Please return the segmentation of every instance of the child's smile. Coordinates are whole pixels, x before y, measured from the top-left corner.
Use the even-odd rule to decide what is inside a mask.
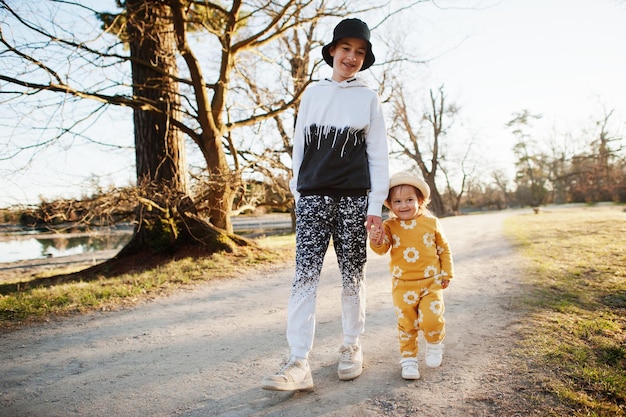
[[[390,198],[390,207],[393,213],[401,220],[409,220],[414,218],[417,216],[420,202],[414,187],[410,186],[400,186],[393,189],[393,194]]]
[[[337,42],[335,46],[331,48],[330,53],[333,58],[333,79],[338,82],[353,78],[362,67],[367,53],[368,46],[366,40],[355,38],[343,38]]]

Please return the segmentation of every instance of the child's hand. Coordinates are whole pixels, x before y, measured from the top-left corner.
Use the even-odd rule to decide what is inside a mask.
[[[449,286],[450,280],[446,279],[443,279],[441,285],[443,289],[445,289]]]
[[[370,227],[369,234],[370,240],[374,245],[379,246],[382,244],[384,237],[384,233],[383,228],[373,225]]]

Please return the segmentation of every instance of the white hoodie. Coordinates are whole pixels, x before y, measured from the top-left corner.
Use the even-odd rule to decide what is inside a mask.
[[[314,194],[339,196],[368,195],[368,215],[381,216],[383,202],[387,198],[389,181],[387,137],[380,100],[377,94],[358,78],[340,82],[325,78],[309,87],[304,93],[297,116],[292,155],[293,177],[289,185],[297,201],[300,195],[309,195]]]

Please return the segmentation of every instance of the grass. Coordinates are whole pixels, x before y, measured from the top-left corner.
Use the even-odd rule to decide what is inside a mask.
[[[619,206],[597,207],[588,206],[575,208],[549,208],[538,213],[516,216],[507,219],[505,230],[531,264],[524,280],[530,290],[526,293],[523,301],[530,313],[524,324],[524,339],[518,351],[527,362],[524,366],[533,371],[539,384],[535,389],[549,395],[560,406],[555,409],[546,407],[542,415],[549,416],[565,415],[580,416],[611,417],[626,416],[626,212]]]
[[[294,235],[259,238],[256,243],[264,250],[252,249],[242,249],[236,254],[216,254],[205,258],[184,257],[142,272],[122,274],[114,277],[101,277],[93,281],[81,281],[46,287],[29,287],[28,280],[71,272],[64,268],[26,277],[15,277],[13,283],[20,282],[20,290],[0,293],[0,329],[7,330],[17,326],[34,322],[48,320],[52,317],[99,310],[104,311],[123,307],[172,293],[174,290],[204,283],[211,280],[234,278],[251,270],[261,270],[283,265],[293,259],[295,240]]]

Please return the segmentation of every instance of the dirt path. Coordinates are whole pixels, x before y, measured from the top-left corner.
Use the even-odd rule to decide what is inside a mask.
[[[347,383],[337,380],[336,365],[341,337],[339,299],[340,287],[334,254],[328,253],[318,297],[318,324],[314,348],[310,357],[315,385],[313,393],[283,393],[260,390],[261,377],[276,370],[287,351],[285,338],[286,308],[293,266],[272,273],[210,283],[199,288],[123,311],[98,313],[34,326],[0,335],[0,416],[126,416],[192,416],[393,416],[420,415],[453,417],[492,416],[493,397],[507,372],[504,358],[512,347],[517,311],[511,308],[511,301],[520,289],[517,278],[521,272],[521,262],[501,235],[502,221],[510,212],[492,214],[442,219],[453,251],[457,276],[446,293],[447,336],[444,363],[440,369],[427,369],[420,356],[421,381],[409,382],[400,378],[394,314],[391,305],[387,258],[370,254],[368,269],[368,319],[362,342],[366,361],[363,376]]]

